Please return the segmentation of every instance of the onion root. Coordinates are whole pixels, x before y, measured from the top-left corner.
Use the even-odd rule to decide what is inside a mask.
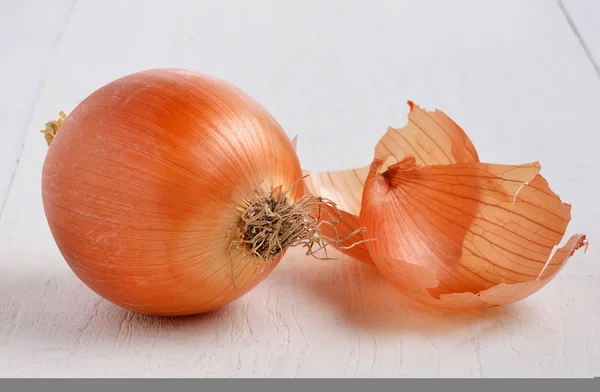
[[[302,246],[307,248],[307,255],[322,260],[330,260],[327,255],[323,258],[317,256],[316,252],[323,250],[331,243],[340,243],[361,232],[366,230],[362,227],[355,230],[341,240],[337,234],[334,239],[321,234],[320,227],[325,224],[334,227],[343,221],[338,208],[333,201],[321,197],[309,196],[303,196],[293,203],[288,200],[287,195],[291,189],[301,181],[304,177],[294,183],[285,193],[280,186],[273,188],[268,196],[254,195],[247,201],[247,206],[242,215],[237,231],[237,239],[231,242],[231,248],[237,247],[256,257],[261,261],[270,261],[288,247]],[[370,241],[369,238],[358,242]],[[335,217],[331,212],[335,211]],[[326,210],[325,206],[331,207]],[[355,243],[350,246],[359,244]]]

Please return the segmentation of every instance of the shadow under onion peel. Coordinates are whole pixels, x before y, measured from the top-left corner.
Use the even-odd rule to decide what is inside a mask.
[[[481,164],[475,148],[463,130],[440,110],[426,111],[409,101],[410,110],[407,125],[399,129],[389,128],[376,147],[373,163],[369,166],[345,171],[312,173],[305,181],[307,195],[317,194],[335,201],[344,220],[337,228],[341,236],[361,226],[366,227],[366,235],[375,239],[341,251],[361,261],[372,263],[407,296],[425,303],[449,309],[464,309],[503,305],[523,299],[539,290],[555,277],[575,251],[589,244],[584,234],[573,235],[558,250],[570,220],[570,205],[562,202],[539,173],[541,168],[538,162],[521,165]]]
[[[179,69],[160,69],[139,72],[116,80],[98,89],[77,106],[69,116],[61,112],[61,118],[46,125],[45,136],[49,149],[43,166],[42,195],[45,213],[54,239],[71,269],[87,286],[106,299],[124,308],[152,315],[187,315],[210,311],[232,302],[252,289],[272,271],[290,246],[304,246],[310,256],[339,239],[334,228],[341,220],[335,204],[323,198],[304,195],[301,169],[294,146],[276,120],[257,102],[234,86],[214,77]],[[360,228],[354,233],[345,233],[343,242],[360,232]],[[331,237],[320,233],[326,226]]]

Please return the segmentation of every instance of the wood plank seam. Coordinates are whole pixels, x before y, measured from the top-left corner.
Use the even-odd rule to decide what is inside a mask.
[[[54,58],[54,52],[55,54],[65,32],[77,3],[77,0],[73,0],[57,32],[56,37],[52,44],[52,48],[50,57],[43,68],[31,102],[29,115],[25,123],[26,124],[25,128],[21,132],[25,136],[32,125],[35,109],[40,99],[42,91],[44,87],[46,78]],[[13,169],[0,209],[0,221],[1,221],[8,200],[10,196],[15,177],[19,167],[25,144],[24,136],[21,136],[22,140],[18,156]]]
[[[577,39],[580,45],[584,51],[588,59],[592,65],[598,78],[600,78],[600,67],[597,62],[588,46],[583,37],[579,31],[575,22],[569,13],[562,0],[557,0],[558,5],[561,11],[565,17],[568,23],[571,30]]]

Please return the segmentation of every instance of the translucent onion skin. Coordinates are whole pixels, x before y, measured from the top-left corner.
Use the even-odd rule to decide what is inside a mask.
[[[397,129],[389,128],[376,147],[373,162],[370,166],[346,171],[315,173],[306,180],[306,192],[333,199],[349,217],[339,231],[343,234],[362,226],[367,230],[362,237],[375,239],[350,249],[341,251],[364,262],[374,263],[383,276],[393,282],[408,296],[422,302],[445,308],[460,309],[496,306],[521,300],[541,289],[559,272],[576,250],[587,245],[586,235],[578,234],[571,236],[562,247],[558,248],[569,224],[571,205],[562,202],[539,173],[541,168],[538,162],[521,165],[482,164],[474,146],[464,131],[442,111],[426,111],[409,101],[410,109],[407,126]]]
[[[382,173],[378,172],[381,162],[375,161],[365,185],[360,221],[378,241],[365,244],[375,265],[388,279],[398,284],[402,292],[425,302],[448,308],[496,306],[514,302],[532,294],[547,284],[565,264],[574,251],[584,244],[585,236],[577,235],[570,239],[567,245],[553,255],[552,251],[562,239],[570,218],[570,206],[561,202],[550,190],[545,180],[538,173],[541,167],[536,163],[521,165],[498,165],[478,163],[417,167],[411,156]]]
[[[42,192],[44,209],[51,231],[60,251],[75,274],[91,289],[106,299],[124,308],[151,315],[188,315],[210,311],[230,303],[249,291],[265,278],[278,263],[283,253],[270,262],[262,262],[235,249],[228,253],[246,198],[253,191],[274,186],[289,187],[303,175],[292,143],[276,120],[257,102],[234,86],[211,76],[178,69],[156,69],[137,73],[115,80],[91,94],[69,115],[50,146],[43,168]],[[304,193],[301,182],[288,195],[292,203]],[[236,286],[232,283],[232,268]]]
[[[410,110],[407,124],[401,128],[388,127],[387,131],[375,147],[374,158],[381,161],[386,165],[394,164],[408,155],[413,156],[417,164],[422,165],[465,163],[479,162],[479,157],[473,144],[462,128],[442,111],[427,112],[408,100]],[[359,218],[365,182],[369,173],[370,165],[361,168],[332,172],[324,172],[316,173],[305,171],[305,174],[311,174],[305,181],[306,193],[326,197],[336,202],[344,218],[344,222],[335,228],[342,238],[360,226]],[[342,246],[350,246],[351,242],[341,242],[340,251],[363,262],[373,263],[365,242],[344,250]],[[334,234],[332,229],[324,228],[324,234],[329,235]],[[368,233],[361,233],[363,239],[373,238],[366,229]]]

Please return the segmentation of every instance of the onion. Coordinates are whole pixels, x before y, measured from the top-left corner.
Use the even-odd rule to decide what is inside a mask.
[[[563,238],[570,220],[570,205],[562,202],[539,173],[541,168],[538,162],[521,165],[482,164],[473,145],[462,129],[441,111],[426,112],[409,101],[410,110],[407,125],[400,129],[389,128],[376,147],[374,161],[369,167],[329,173],[314,173],[305,180],[308,194],[319,194],[336,202],[345,221],[339,230],[341,236],[361,226],[366,227],[366,236],[377,240],[361,242],[354,248],[340,250],[360,260],[374,264],[385,277],[396,284],[403,293],[422,302],[446,308],[462,309],[502,305],[520,300],[539,290],[557,274],[577,249],[587,245],[586,235],[578,234],[570,237],[564,246],[554,251]]]
[[[46,138],[50,146],[43,168],[42,192],[44,209],[51,231],[60,251],[77,277],[95,292],[117,305],[142,313],[157,315],[186,315],[209,311],[230,303],[252,289],[270,273],[290,246],[303,245],[313,254],[313,244],[321,248],[336,239],[321,236],[318,231],[323,223],[334,226],[340,216],[314,215],[317,207],[328,206],[328,211],[336,211],[335,205],[321,198],[303,196],[302,171],[293,145],[279,124],[261,105],[234,86],[211,76],[175,69],[162,69],[141,72],[115,80],[91,94],[67,117],[62,112],[60,121],[47,123]]]

